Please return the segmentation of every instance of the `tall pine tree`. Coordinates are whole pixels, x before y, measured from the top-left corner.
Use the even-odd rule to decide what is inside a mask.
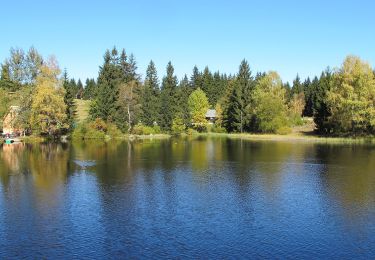
[[[118,107],[117,103],[119,90],[118,87],[121,82],[123,75],[120,64],[117,49],[114,47],[111,52],[107,50],[104,56],[104,64],[100,67],[99,72],[98,81],[98,90],[97,97],[90,110],[91,117],[94,119],[96,118],[100,118],[107,121],[107,120],[114,121]]]
[[[314,93],[313,97],[314,107],[314,120],[316,127],[318,133],[323,134],[329,134],[331,131],[331,127],[328,122],[328,119],[331,114],[329,107],[326,100],[327,94],[331,87],[333,79],[333,74],[328,67],[327,70],[322,73],[319,80],[319,84],[315,85],[316,89],[312,92]]]
[[[202,75],[199,71],[197,67],[198,66],[194,66],[192,75],[190,79],[190,84],[193,89],[194,90],[198,88],[202,88],[203,83],[202,80]]]
[[[184,78],[181,80],[177,91],[177,105],[178,103],[177,109],[177,113],[181,115],[182,115],[183,125],[188,126],[191,122],[191,121],[188,104],[188,100],[189,96],[193,91],[193,90],[189,84],[189,81],[187,75],[185,74]]]
[[[168,131],[171,129],[173,120],[175,116],[177,109],[176,90],[178,82],[177,78],[174,74],[174,69],[170,61],[167,66],[167,74],[163,79],[161,93],[161,99],[160,120],[160,125],[163,130]]]
[[[63,73],[63,87],[65,90],[64,102],[66,105],[67,122],[70,130],[73,129],[74,125],[74,120],[76,108],[74,100],[75,96],[75,92],[74,85],[72,85],[72,82],[76,83],[75,82],[74,80],[72,81],[69,80],[67,70],[65,69]]]
[[[234,86],[229,98],[229,105],[224,113],[225,113],[224,120],[224,124],[228,132],[236,132],[251,131],[253,127],[253,112],[252,101],[255,84],[252,76],[248,62],[245,60],[243,60],[240,65],[238,74],[237,75]]]
[[[159,103],[160,97],[160,93],[159,82],[155,65],[153,61],[151,60],[147,68],[146,73],[142,95],[142,123],[148,126],[152,126],[159,121],[160,101]]]

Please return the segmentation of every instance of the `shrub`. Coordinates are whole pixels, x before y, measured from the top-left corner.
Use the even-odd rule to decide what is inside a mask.
[[[218,126],[214,125],[211,129],[211,132],[218,133],[226,133],[226,129],[220,126]]]
[[[140,123],[139,123],[132,128],[132,133],[136,135],[142,135],[143,133],[143,125]]]
[[[88,128],[88,129],[83,139],[105,139],[106,135],[103,131],[100,131],[92,128]]]
[[[291,133],[292,131],[293,130],[289,127],[285,126],[278,128],[276,131],[277,134],[282,135],[286,135]]]
[[[172,133],[176,135],[178,135],[185,132],[186,127],[182,119],[183,118],[178,117],[173,120],[172,129]]]
[[[107,125],[105,121],[100,118],[96,118],[94,121],[89,124],[90,126],[90,128],[100,131],[105,132],[107,131]]]
[[[198,133],[199,132],[194,129],[190,128],[187,130],[187,134],[190,136],[191,136]]]
[[[119,130],[115,124],[108,124],[107,127],[107,135],[111,136],[109,137],[115,138],[122,137],[123,135],[121,131]]]
[[[87,123],[82,123],[78,125],[77,126],[74,130],[72,134],[72,138],[75,139],[105,139],[107,134],[111,136],[112,137],[118,137],[122,135],[121,131],[113,124],[109,124],[105,123],[102,119],[95,119],[97,120]]]
[[[142,133],[143,131],[143,135],[150,135],[155,133],[154,128],[152,127],[147,126],[143,126]]]
[[[132,132],[133,134],[140,135],[146,135],[157,134],[161,132],[160,126],[156,126],[150,127],[151,126],[146,126],[140,123],[139,123],[133,127]]]
[[[73,130],[72,135],[72,139],[84,139],[84,137],[87,131],[86,125],[82,124],[80,124]]]
[[[161,129],[160,126],[156,125],[153,126],[154,132],[154,134],[160,134],[161,133]]]

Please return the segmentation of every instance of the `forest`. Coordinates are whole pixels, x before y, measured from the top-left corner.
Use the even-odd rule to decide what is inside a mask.
[[[115,47],[105,51],[97,78],[89,78],[82,82],[70,77],[67,69],[61,70],[55,56],[45,58],[32,46],[28,51],[18,48],[12,48],[8,57],[1,65],[0,92],[0,128],[2,128],[2,121],[12,105],[19,106],[19,113],[13,125],[27,135],[37,135],[50,136],[69,135],[75,138],[87,139],[92,138],[117,137],[127,134],[145,135],[162,133],[175,134],[200,132],[233,133],[262,133],[289,134],[294,126],[304,125],[306,117],[314,119],[316,135],[329,136],[371,136],[375,134],[375,73],[371,65],[355,56],[347,56],[339,68],[323,70],[321,74],[311,78],[302,79],[297,75],[292,83],[283,82],[276,71],[254,73],[245,59],[240,62],[237,73],[233,75],[211,70],[207,67],[201,70],[195,66],[188,77],[187,73],[181,80],[176,77],[172,62],[167,63],[163,78],[159,78],[154,62],[150,61],[143,79],[139,74],[135,57],[126,53],[125,49],[119,50]],[[77,100],[86,100],[90,103],[88,117],[83,121],[76,121]],[[215,109],[216,117],[214,124],[209,124],[206,115],[208,109]]]

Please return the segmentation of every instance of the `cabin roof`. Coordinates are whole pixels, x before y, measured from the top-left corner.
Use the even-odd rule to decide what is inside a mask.
[[[206,117],[209,118],[216,118],[216,110],[214,109],[209,109],[206,114]]]

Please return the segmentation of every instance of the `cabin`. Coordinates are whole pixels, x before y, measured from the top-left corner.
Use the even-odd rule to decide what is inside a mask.
[[[216,111],[215,109],[209,109],[206,114],[205,116],[207,121],[208,121],[209,124],[214,124],[216,120],[217,116]]]
[[[19,115],[20,111],[20,107],[18,106],[11,106],[8,113],[4,116],[3,121],[3,127],[2,131],[3,135],[12,135],[20,133],[24,131],[15,127],[15,123],[18,115]]]

